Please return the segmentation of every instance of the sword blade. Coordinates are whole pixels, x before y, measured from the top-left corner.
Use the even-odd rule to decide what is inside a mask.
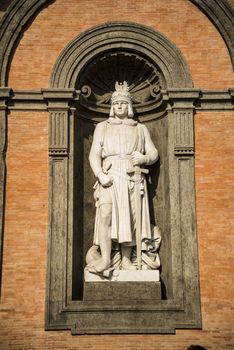
[[[136,222],[136,238],[137,258],[137,266],[138,270],[141,270],[142,259],[141,256],[141,248],[142,242],[141,244],[142,238],[141,240],[142,233],[141,235],[142,227],[142,205],[141,186],[141,182],[142,178],[141,175],[142,173],[147,174],[148,174],[149,170],[147,169],[142,168],[138,166],[135,166],[128,169],[127,168],[127,173],[130,174],[130,173],[134,173],[135,185],[135,202]]]
[[[137,266],[138,270],[141,270],[141,262],[142,264],[141,257],[141,235],[142,225],[141,214],[142,216],[141,209],[141,201],[140,184],[140,180],[139,182],[137,181],[135,185],[135,194],[136,220],[136,240],[137,258]]]

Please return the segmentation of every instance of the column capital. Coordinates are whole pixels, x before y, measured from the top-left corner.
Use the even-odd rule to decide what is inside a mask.
[[[194,103],[199,99],[201,94],[201,90],[199,89],[194,89],[188,88],[190,89],[171,89],[167,90],[168,98],[169,96],[169,101],[171,104],[171,108],[174,109],[181,109],[179,110],[188,109],[195,109]]]
[[[62,89],[58,88],[50,88],[46,89],[41,89],[41,90],[43,97],[47,102],[48,106],[48,110],[52,110],[52,109],[56,110],[60,110],[69,109],[70,102],[76,97],[77,97],[77,92],[75,89],[71,88]]]
[[[0,109],[5,109],[3,110],[7,109],[7,102],[9,98],[10,98],[12,93],[12,89],[7,87],[0,87]]]

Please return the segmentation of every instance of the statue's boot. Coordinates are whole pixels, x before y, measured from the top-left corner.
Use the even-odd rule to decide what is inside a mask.
[[[97,261],[93,262],[93,264],[92,264],[94,269],[99,273],[101,273],[106,270],[110,267],[110,261],[107,261],[102,258],[101,258]]]
[[[132,264],[130,260],[131,259],[126,258],[128,257],[123,257],[122,260],[121,266],[122,270],[135,270],[138,268]]]

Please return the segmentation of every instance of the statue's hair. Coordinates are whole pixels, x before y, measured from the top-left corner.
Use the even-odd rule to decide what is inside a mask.
[[[129,118],[133,118],[134,116],[133,107],[131,102],[129,102],[128,105],[128,116]]]
[[[128,102],[128,118],[133,118],[134,116],[132,104],[131,102]],[[112,102],[109,115],[110,117],[114,117],[114,109],[113,104]]]
[[[111,106],[109,115],[110,117],[114,117],[114,108],[112,103]]]

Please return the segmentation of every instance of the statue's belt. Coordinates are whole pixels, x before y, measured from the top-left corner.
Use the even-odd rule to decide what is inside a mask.
[[[128,160],[132,160],[132,155],[130,154],[120,154],[118,155],[111,155],[104,158],[104,161],[113,159]]]
[[[128,160],[132,162],[132,158],[131,154],[121,154],[117,155],[113,155],[107,156],[104,160],[103,172],[106,174],[113,174],[124,179],[129,181],[133,184],[138,182],[143,183],[144,178],[145,178],[144,174],[141,174],[140,179],[136,180],[134,174],[130,175],[129,175],[128,171],[129,167],[125,169],[121,169],[123,171],[119,171],[121,170],[119,169],[115,169],[112,163],[109,163],[109,161],[117,159],[120,160]],[[105,164],[107,161],[107,166],[105,166]],[[140,190],[143,190],[143,186],[142,184],[142,189]]]
[[[117,176],[128,181],[130,185],[130,188],[133,188],[134,184],[139,183],[141,183],[141,191],[145,190],[144,189],[144,181],[145,177],[142,173],[140,179],[136,179],[134,175],[135,174],[130,175],[127,173],[127,169],[123,169],[121,172],[119,169],[114,169],[113,167],[107,172],[110,176],[112,175]]]

